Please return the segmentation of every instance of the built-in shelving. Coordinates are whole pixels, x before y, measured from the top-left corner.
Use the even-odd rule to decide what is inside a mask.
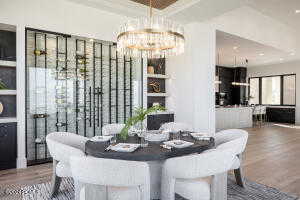
[[[147,77],[150,78],[167,79],[169,79],[169,75],[157,74],[147,74]]]
[[[17,122],[17,118],[15,117],[0,117],[0,123],[6,123]]]
[[[0,60],[0,67],[16,67],[16,61],[10,61]]]
[[[150,97],[166,97],[169,95],[166,93],[147,93],[147,96]]]
[[[15,90],[0,90],[0,95],[17,95],[17,91]]]
[[[163,112],[159,112],[148,114],[151,115],[156,115],[169,114],[174,114],[174,112],[170,111],[161,111]]]

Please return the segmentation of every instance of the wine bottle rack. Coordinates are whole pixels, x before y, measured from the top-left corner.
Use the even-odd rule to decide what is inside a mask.
[[[123,123],[132,115],[133,103],[133,78],[136,72],[136,66],[137,60],[132,58],[118,55],[115,43],[95,40],[46,31],[27,28],[26,33],[26,141],[28,165],[50,161],[50,156],[45,141],[47,134],[54,132],[70,132],[89,137],[102,134],[101,130],[104,125],[110,123]]]

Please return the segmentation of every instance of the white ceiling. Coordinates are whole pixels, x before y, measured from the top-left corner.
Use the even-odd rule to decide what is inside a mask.
[[[178,0],[177,2],[161,11],[155,9],[155,13],[159,15],[164,15],[182,22],[201,21],[207,20],[242,6],[249,6],[257,10],[265,15],[269,16],[300,31],[300,13],[295,15],[295,10],[300,9],[300,0]],[[144,16],[148,14],[148,8],[144,5],[127,0],[67,0],[69,1],[85,5],[130,17]]]
[[[185,23],[196,21],[203,21],[208,20],[243,6],[249,6],[265,15],[273,18],[278,21],[291,27],[300,34],[300,13],[296,15],[295,10],[300,9],[300,0],[178,0],[177,2],[163,10],[155,10],[155,14],[159,15],[163,15],[175,20]],[[275,63],[285,62],[299,59],[300,51],[296,52],[296,56],[290,55],[290,52],[286,52],[252,41],[228,34],[220,32],[217,33],[217,48],[220,53],[220,64],[227,66],[234,66],[234,57],[236,54],[238,65],[247,58],[249,61],[249,66],[265,65]],[[148,15],[148,7],[128,0],[67,0],[69,1],[89,6],[103,10],[130,17],[136,17]],[[238,50],[233,50],[233,46],[238,46]],[[265,55],[260,56],[261,52]]]
[[[292,55],[291,52],[286,52],[249,40],[233,35],[219,31],[217,31],[216,46],[216,54],[217,52],[216,61],[217,65],[225,66],[230,67],[234,67],[235,63],[235,56],[237,65],[238,66],[245,66],[245,60],[248,59],[248,67],[255,66],[259,66],[292,61],[298,59],[296,55]]]
[[[290,26],[295,29],[295,30],[300,31],[300,13],[296,14],[295,12],[296,10],[300,10],[300,0],[248,0],[248,5],[257,10],[265,15],[269,16],[281,22]]]
[[[224,1],[216,0],[179,0],[163,10],[159,10],[155,9],[155,14],[160,15],[166,16],[170,18],[175,19],[182,22],[187,22],[205,20],[217,16],[234,9],[239,7],[243,5],[248,0],[228,0]],[[100,9],[130,17],[135,17],[144,16],[148,15],[148,7],[144,5],[127,0],[67,0],[69,1]]]

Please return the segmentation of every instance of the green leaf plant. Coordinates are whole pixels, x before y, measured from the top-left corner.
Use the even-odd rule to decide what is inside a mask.
[[[134,109],[134,115],[126,121],[126,123],[124,127],[121,131],[120,135],[121,139],[126,140],[128,137],[128,133],[131,127],[140,122],[143,122],[149,114],[158,112],[159,111],[163,111],[167,110],[162,106],[158,105],[154,106],[153,106],[147,109],[139,107]]]

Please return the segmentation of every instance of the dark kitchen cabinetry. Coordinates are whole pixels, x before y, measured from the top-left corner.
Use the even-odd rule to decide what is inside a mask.
[[[157,114],[153,115],[148,115],[147,120],[147,128],[150,130],[158,130],[162,124],[170,122],[174,122],[174,114]]]
[[[236,85],[237,86],[233,86],[232,95],[233,99],[232,97],[233,102],[231,103],[239,105],[240,104],[245,104],[246,96],[246,86],[242,86]],[[238,67],[234,69],[234,82],[242,83],[246,83],[247,71],[247,69],[243,67]]]
[[[295,122],[295,108],[281,108],[271,107],[267,107],[266,114],[267,112],[268,121],[270,122],[285,123],[289,123],[294,124]]]
[[[226,94],[226,98],[224,102],[225,105],[232,105],[233,100],[232,99],[232,90],[233,74],[234,76],[232,68],[223,67],[219,66],[216,66],[220,69],[218,69],[219,73],[219,79],[221,82],[221,84],[219,86],[220,90],[219,91],[220,93],[224,93]]]
[[[0,170],[14,168],[16,168],[17,148],[17,123],[3,123],[1,124],[0,125]]]
[[[237,105],[241,104],[245,104],[246,96],[246,86],[242,86],[236,85],[237,86],[232,85],[233,82],[237,82],[246,83],[247,77],[247,69],[244,67],[240,67],[232,68],[230,67],[216,66],[216,71],[218,76],[221,83],[219,86],[219,93],[225,93],[226,97],[224,103],[226,105],[232,105],[237,104]],[[218,94],[216,94],[216,97],[218,98]],[[216,102],[219,102],[218,99],[217,100],[216,98]]]

